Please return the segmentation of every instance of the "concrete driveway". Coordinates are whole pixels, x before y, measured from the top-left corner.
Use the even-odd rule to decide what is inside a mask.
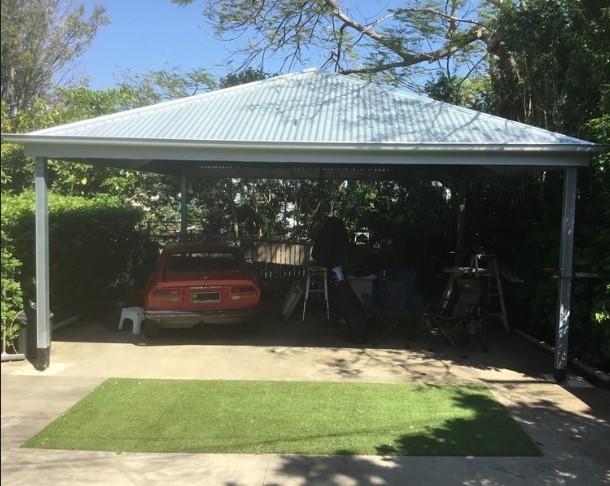
[[[507,334],[499,324],[490,330],[490,353],[482,353],[465,338],[455,350],[419,324],[416,339],[407,350],[392,334],[359,347],[343,341],[341,325],[322,325],[323,310],[309,303],[306,322],[301,322],[299,308],[288,322],[281,318],[281,302],[269,301],[258,320],[250,326],[212,327],[170,332],[155,340],[132,334],[130,325],[118,332],[119,309],[98,319],[83,319],[53,332],[50,367],[43,372],[36,371],[28,361],[2,362],[2,483],[10,486],[143,485],[222,485],[226,486],[273,485],[589,485],[610,484],[610,391],[595,388],[575,375],[562,385],[552,382],[553,357],[514,334]],[[108,377],[156,378],[359,381],[393,383],[474,383],[487,385],[540,447],[544,457],[408,457],[183,454],[147,454],[21,449],[23,443]]]

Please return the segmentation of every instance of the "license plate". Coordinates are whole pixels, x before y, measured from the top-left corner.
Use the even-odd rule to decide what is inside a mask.
[[[204,293],[198,293],[192,294],[192,302],[197,303],[216,303],[220,302],[220,292],[206,292]]]

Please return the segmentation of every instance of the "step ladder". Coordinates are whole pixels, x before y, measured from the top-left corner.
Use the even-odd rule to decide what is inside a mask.
[[[329,297],[328,280],[328,273],[326,268],[320,265],[310,262],[307,264],[306,275],[306,280],[304,288],[304,297],[302,317],[303,322],[305,319],[306,309],[307,303],[311,295],[317,293],[323,293],[326,306],[326,320],[330,319]]]
[[[470,274],[476,277],[487,278],[487,308],[489,316],[498,317],[504,326],[507,332],[509,332],[509,327],[506,314],[498,262],[495,254],[485,253],[474,253],[471,255],[470,268]]]

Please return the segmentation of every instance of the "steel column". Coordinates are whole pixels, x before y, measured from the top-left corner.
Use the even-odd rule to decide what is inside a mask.
[[[563,382],[567,378],[568,344],[572,274],[573,252],[577,175],[577,167],[567,167],[564,171],[563,200],[559,263],[559,277],[557,311],[557,320],[555,342],[555,354],[554,358],[555,372],[555,379],[559,382]]]
[[[36,240],[35,244],[36,260],[36,354],[31,360],[35,368],[39,370],[46,370],[50,364],[50,357],[51,335],[52,329],[49,296],[49,236],[48,213],[48,163],[46,158],[37,157],[35,163],[35,228]]]

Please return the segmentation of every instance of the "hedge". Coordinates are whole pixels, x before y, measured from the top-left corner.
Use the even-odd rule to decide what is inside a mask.
[[[143,218],[143,212],[113,196],[103,195],[92,198],[64,196],[51,193],[49,197],[49,237],[50,303],[51,311],[57,319],[75,313],[94,312],[107,305],[113,288],[121,285],[128,277],[129,265],[141,246],[138,226]],[[2,329],[10,329],[10,323],[23,306],[33,305],[35,298],[35,202],[34,193],[30,191],[16,196],[3,193],[1,217],[2,229]]]

